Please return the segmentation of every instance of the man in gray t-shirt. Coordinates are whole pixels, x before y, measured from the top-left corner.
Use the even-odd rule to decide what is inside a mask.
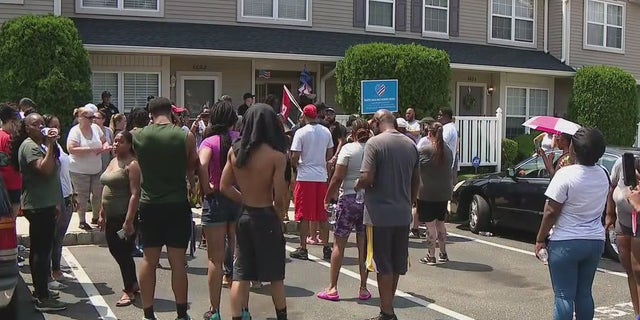
[[[410,138],[395,129],[395,118],[388,110],[381,110],[376,113],[371,122],[372,128],[376,136],[366,142],[360,177],[355,187],[356,190],[365,189],[365,200],[364,223],[367,227],[368,250],[372,250],[373,261],[367,261],[367,267],[372,271],[376,272],[379,285],[380,305],[381,312],[377,319],[386,320],[394,320],[393,301],[399,277],[406,273],[408,265],[408,233],[411,222],[412,203],[415,203],[419,185],[419,175],[418,152]]]

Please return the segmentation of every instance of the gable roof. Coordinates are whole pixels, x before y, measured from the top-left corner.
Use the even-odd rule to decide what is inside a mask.
[[[564,64],[551,55],[540,51],[507,47],[421,39],[414,39],[391,36],[329,32],[306,29],[289,29],[266,27],[146,21],[80,18],[73,18],[85,46],[98,49],[102,47],[153,48],[159,53],[171,53],[171,49],[229,51],[238,53],[240,57],[244,53],[265,53],[265,57],[277,58],[278,56],[299,55],[322,58],[317,61],[337,61],[351,45],[377,42],[397,44],[405,44],[416,43],[427,47],[444,50],[449,54],[452,65],[477,66],[504,68],[513,68],[554,71],[560,73],[573,73],[574,69]]]

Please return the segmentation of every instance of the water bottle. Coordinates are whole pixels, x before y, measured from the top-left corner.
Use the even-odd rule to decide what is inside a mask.
[[[491,237],[494,235],[490,232],[486,231],[482,231],[478,233],[480,234],[479,235],[485,236],[487,237]]]
[[[548,261],[548,252],[546,248],[541,248],[537,253],[537,255],[538,259],[544,263],[547,263]]]
[[[357,191],[356,192],[355,202],[358,204],[363,204],[364,202],[364,198],[365,190],[363,189],[361,189]]]
[[[336,204],[332,203],[328,205],[326,209],[328,218],[328,220],[327,220],[330,225],[334,225],[336,222],[336,214],[335,216],[336,210]]]

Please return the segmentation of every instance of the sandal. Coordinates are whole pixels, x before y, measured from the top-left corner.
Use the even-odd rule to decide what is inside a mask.
[[[326,290],[324,290],[317,294],[317,298],[329,301],[333,301],[335,302],[340,301],[340,297],[338,293],[332,294],[333,295],[328,294]]]
[[[126,293],[124,293],[122,297],[116,303],[116,307],[125,307],[130,305],[134,303],[135,301],[135,296],[130,296]]]
[[[360,288],[359,295],[358,299],[362,301],[365,301],[370,299],[371,298],[371,294],[367,288]]]

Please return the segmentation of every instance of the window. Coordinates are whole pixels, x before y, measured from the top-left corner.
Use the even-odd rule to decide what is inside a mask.
[[[624,5],[620,4],[603,1],[586,0],[585,16],[585,47],[590,47],[596,49],[602,49],[619,52],[623,50],[624,28]]]
[[[239,20],[246,22],[263,22],[302,25],[311,25],[309,17],[310,16],[311,0],[239,0]]]
[[[533,47],[535,44],[535,15],[536,11],[535,6],[535,0],[491,0],[491,14],[489,22],[490,28],[490,40],[494,42],[510,44],[514,44]]]
[[[366,31],[394,33],[395,31],[395,0],[367,0],[366,19]]]
[[[424,0],[424,12],[423,35],[428,36],[443,37],[448,38],[449,28],[449,0]]]
[[[122,112],[129,113],[133,108],[146,106],[146,98],[150,95],[159,96],[160,90],[160,73],[138,73],[116,72],[94,72],[92,75],[92,91],[94,104],[101,102],[101,93],[108,90],[112,95],[112,103]]]
[[[121,15],[144,16],[162,17],[164,0],[76,0],[76,10],[78,13],[101,14]]]
[[[549,91],[546,89],[522,88],[508,87],[506,91],[506,138],[513,138],[523,134],[528,133],[529,129],[521,125],[528,119],[534,116],[547,115],[549,104]]]

